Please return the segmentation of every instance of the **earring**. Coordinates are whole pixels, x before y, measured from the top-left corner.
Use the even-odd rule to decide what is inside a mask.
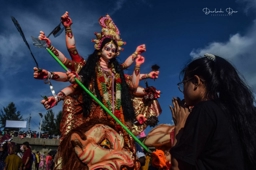
[[[101,52],[98,52],[99,57],[101,54]]]

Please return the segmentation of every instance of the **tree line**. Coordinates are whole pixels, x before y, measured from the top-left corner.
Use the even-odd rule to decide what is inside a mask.
[[[50,135],[60,135],[60,123],[62,115],[62,111],[59,111],[58,114],[55,115],[53,111],[51,110],[49,110],[44,114],[42,122],[41,129],[42,132],[46,132]],[[18,112],[17,109],[14,103],[12,102],[5,107],[3,107],[0,111],[0,128],[4,130],[5,131],[18,131],[21,129],[17,128],[9,128],[5,127],[6,125],[6,120],[14,120],[23,121],[24,119],[21,114],[19,110]],[[40,122],[38,128],[40,129]]]

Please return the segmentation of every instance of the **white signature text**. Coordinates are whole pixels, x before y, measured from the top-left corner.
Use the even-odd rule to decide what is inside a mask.
[[[216,8],[213,10],[210,9],[206,7],[201,10],[203,11],[205,15],[214,14],[225,14],[229,16],[231,16],[233,14],[238,13],[238,11],[236,11],[229,7],[224,10],[223,11],[220,7],[220,9],[216,9]]]

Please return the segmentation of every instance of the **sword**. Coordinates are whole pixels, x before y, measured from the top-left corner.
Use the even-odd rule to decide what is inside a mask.
[[[37,67],[39,72],[43,70],[41,69],[40,69],[37,61],[32,52],[28,43],[22,30],[19,23],[18,22],[12,15],[11,17],[13,22],[16,27],[22,38],[29,50],[32,57],[33,58],[36,65],[36,67]]]

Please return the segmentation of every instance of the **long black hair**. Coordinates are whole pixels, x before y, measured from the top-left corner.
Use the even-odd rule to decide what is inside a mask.
[[[203,57],[196,59],[190,63],[182,70],[182,74],[184,74],[185,78],[191,78],[195,75],[197,75],[205,81],[205,84],[207,93],[207,97],[214,99],[220,102],[222,107],[228,112],[228,116],[231,118],[233,126],[237,132],[241,141],[244,152],[247,169],[255,169],[256,165],[256,110],[254,104],[255,99],[253,94],[249,87],[247,86],[239,75],[235,68],[227,61],[219,56],[212,57]]]
[[[102,43],[101,45],[101,49],[99,50],[95,50],[88,58],[85,65],[81,70],[79,74],[83,76],[83,83],[85,87],[90,87],[88,86],[92,83],[93,88],[96,95],[99,100],[102,101],[102,97],[100,94],[97,83],[97,79],[96,66],[100,58],[99,52],[101,52],[101,51],[105,44],[106,44],[112,40],[116,47],[118,47],[116,42],[111,39],[107,38],[105,38]],[[131,99],[131,96],[129,88],[125,80],[125,77],[122,69],[119,63],[116,58],[117,57],[115,57],[110,60],[110,63],[113,63],[116,73],[120,73],[121,83],[121,102],[124,115],[125,121],[134,121],[135,117],[135,114],[133,106]],[[90,111],[92,100],[92,99],[84,90],[83,92],[83,114],[86,118],[90,113]]]

